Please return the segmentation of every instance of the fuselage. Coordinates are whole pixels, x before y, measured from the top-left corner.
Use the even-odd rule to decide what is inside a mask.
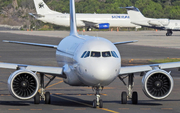
[[[76,16],[77,27],[89,26],[89,24],[96,23],[109,23],[110,25],[110,27],[137,27],[137,28],[140,26],[131,23],[131,22],[128,15],[126,14],[85,14],[77,13]],[[66,27],[70,26],[69,19],[69,14],[64,14],[58,13],[60,14],[47,14],[42,17],[38,18],[37,19],[42,21],[46,23],[50,23],[63,26],[68,26]],[[84,21],[92,22],[87,25]]]
[[[138,25],[151,28],[166,30],[171,29],[173,31],[180,31],[180,20],[165,19],[160,19],[162,18],[157,19],[151,18],[147,18],[143,17],[145,18],[139,21],[132,21],[132,23]]]
[[[57,61],[60,66],[64,65],[64,73],[66,74],[67,78],[68,79],[64,79],[65,83],[76,86],[105,86],[110,84],[118,75],[120,70],[121,64],[121,59],[119,51],[113,43],[106,39],[99,37],[85,36],[79,35],[77,36],[69,36],[65,38],[59,43],[56,54],[57,58]]]

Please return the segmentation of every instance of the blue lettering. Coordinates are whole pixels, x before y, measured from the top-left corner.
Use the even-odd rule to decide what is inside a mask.
[[[131,18],[127,15],[122,15],[124,16],[112,16],[112,18],[117,18],[115,19],[119,18],[123,18],[126,19],[127,18]]]

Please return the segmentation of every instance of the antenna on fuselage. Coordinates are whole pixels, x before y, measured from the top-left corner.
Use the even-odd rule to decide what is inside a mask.
[[[77,36],[78,35],[77,31],[76,20],[75,5],[75,4],[74,0],[70,0],[70,35],[76,35]]]

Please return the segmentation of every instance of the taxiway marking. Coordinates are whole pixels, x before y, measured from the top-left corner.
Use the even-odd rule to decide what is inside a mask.
[[[51,95],[57,98],[63,99],[66,100],[80,104],[90,107],[91,107],[93,106],[85,103],[84,103],[73,100],[61,97],[55,95]],[[115,111],[105,108],[96,108],[99,109],[110,112],[115,113],[120,113],[116,111]]]
[[[48,88],[49,88],[58,84],[62,83],[64,81],[60,81],[58,82],[53,84],[47,87]]]
[[[19,109],[7,109],[10,111],[17,111],[21,109]]]
[[[172,110],[174,108],[160,108],[163,110]]]

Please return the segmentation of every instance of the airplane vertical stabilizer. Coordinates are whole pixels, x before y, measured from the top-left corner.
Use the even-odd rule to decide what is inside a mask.
[[[44,2],[43,0],[34,0],[34,4],[36,9],[37,14],[42,14],[40,15],[47,14],[51,14],[58,13],[60,12],[53,11],[50,9],[49,8]]]
[[[75,4],[74,0],[70,0],[70,35],[78,35],[77,31],[76,20],[75,6]]]
[[[144,16],[139,10],[139,9],[133,6],[129,7],[126,7],[128,15],[129,15],[132,22],[137,21],[145,20],[147,18],[145,17]]]

